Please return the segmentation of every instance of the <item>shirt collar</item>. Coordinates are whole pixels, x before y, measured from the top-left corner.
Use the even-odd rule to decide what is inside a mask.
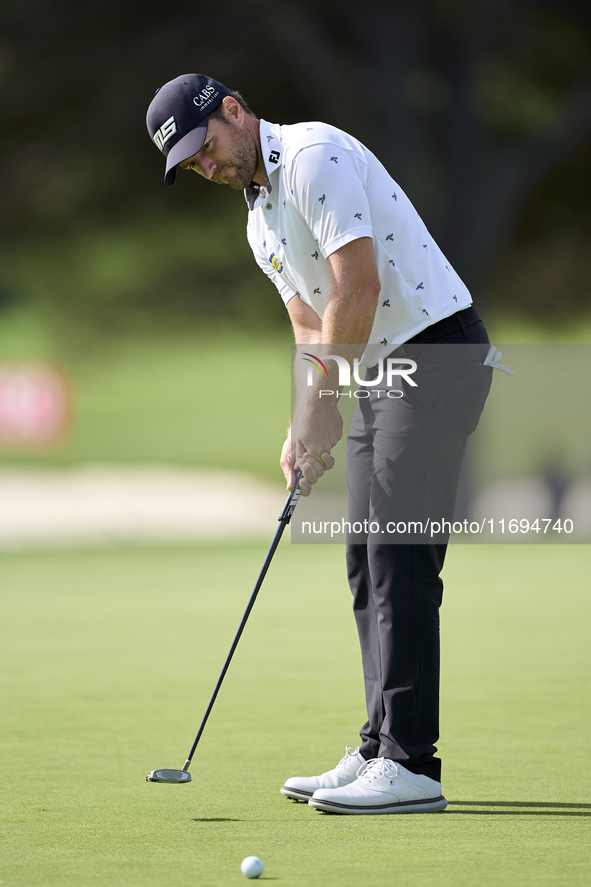
[[[283,151],[280,134],[281,126],[260,119],[260,140],[266,180],[266,186],[261,186],[255,183],[248,185],[244,192],[246,201],[251,211],[261,205],[267,195],[273,191],[270,176],[278,170],[282,163]]]

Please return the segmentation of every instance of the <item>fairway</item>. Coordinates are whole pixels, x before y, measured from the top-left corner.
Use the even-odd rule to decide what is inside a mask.
[[[1,617],[2,745],[0,884],[24,887],[175,887],[245,885],[239,862],[248,855],[259,855],[267,865],[262,879],[290,887],[313,885],[580,885],[589,883],[591,787],[588,746],[590,731],[589,546],[451,546],[444,574],[446,585],[442,615],[442,726],[443,790],[450,803],[445,813],[417,816],[338,817],[321,814],[281,797],[278,790],[288,776],[313,774],[332,767],[356,737],[365,713],[360,661],[341,546],[291,546],[286,539],[277,553],[193,763],[189,786],[147,784],[144,777],[152,768],[182,767],[266,552],[266,543],[15,553],[0,556]]]

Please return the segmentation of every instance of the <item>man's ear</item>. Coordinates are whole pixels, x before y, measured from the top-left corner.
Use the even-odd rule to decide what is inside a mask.
[[[233,118],[238,122],[240,122],[244,113],[243,109],[239,102],[231,96],[225,96],[221,104],[225,114]]]

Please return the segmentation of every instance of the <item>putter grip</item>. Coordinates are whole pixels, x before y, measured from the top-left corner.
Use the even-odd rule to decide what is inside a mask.
[[[296,474],[296,480],[293,488],[290,492],[283,509],[278,519],[278,520],[286,525],[290,522],[292,516],[300,496],[300,492],[299,485],[302,478],[302,472],[298,471]]]

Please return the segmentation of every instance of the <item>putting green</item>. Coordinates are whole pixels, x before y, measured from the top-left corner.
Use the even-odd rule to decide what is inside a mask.
[[[340,546],[291,546],[284,541],[274,561],[194,761],[189,786],[147,784],[144,775],[153,768],[182,766],[264,556],[265,544],[4,554],[0,560],[2,615],[0,626],[2,746],[0,883],[7,885],[219,887],[244,884],[239,862],[248,855],[259,855],[267,865],[263,879],[290,885],[574,885],[589,883],[591,780],[588,760],[589,700],[590,548],[582,546],[453,546],[448,559],[442,626],[443,650],[441,754],[444,762],[443,790],[451,803],[445,813],[419,816],[328,817],[278,795],[284,778],[331,767],[355,738],[364,713],[360,662]]]

